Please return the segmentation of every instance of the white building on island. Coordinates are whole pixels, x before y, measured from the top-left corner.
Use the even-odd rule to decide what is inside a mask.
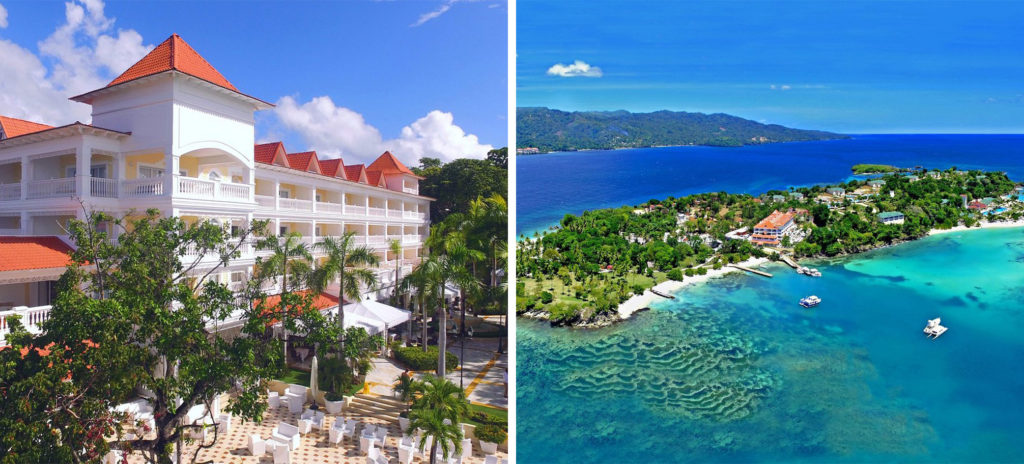
[[[379,289],[364,289],[364,299],[391,293],[396,266],[403,266],[403,276],[418,262],[429,227],[430,198],[418,194],[420,178],[387,151],[369,165],[345,163],[343,159],[322,159],[314,152],[288,153],[282,143],[255,144],[254,113],[274,106],[241,92],[175,33],[105,87],[71,98],[92,106],[92,122],[53,126],[0,116],[0,339],[7,328],[3,314],[33,314],[27,325],[43,320],[52,296],[52,282],[60,277],[70,245],[62,227],[70,218],[85,218],[82,207],[119,216],[152,208],[190,222],[214,220],[226,226],[244,226],[254,220],[270,220],[272,233],[298,232],[309,246],[321,237],[353,232],[358,242],[369,246],[382,258],[378,273]],[[225,283],[241,283],[250,273],[258,252],[249,244],[216,279]],[[399,257],[387,250],[392,240],[401,242]],[[206,257],[184,256],[192,260]]]

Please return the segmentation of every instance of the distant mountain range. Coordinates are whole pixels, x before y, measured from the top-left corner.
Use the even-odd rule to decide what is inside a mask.
[[[730,147],[769,143],[839,139],[850,138],[845,135],[821,131],[795,129],[773,124],[768,125],[726,114],[711,114],[665,111],[646,113],[633,113],[622,110],[618,111],[568,112],[548,108],[520,107],[517,111],[517,147],[520,153],[647,147],[658,146],[696,145]]]

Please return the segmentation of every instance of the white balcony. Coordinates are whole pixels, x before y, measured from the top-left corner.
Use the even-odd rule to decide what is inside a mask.
[[[387,209],[387,217],[392,218],[402,218],[403,214],[402,210]]]
[[[372,235],[367,237],[367,244],[376,245],[383,244],[387,243],[387,237],[382,235]]]
[[[21,200],[21,185],[17,183],[13,184],[0,184],[0,201]]]
[[[421,242],[423,238],[422,235],[415,235],[411,234],[409,235],[404,235],[402,240],[403,244],[412,244]]]
[[[90,177],[90,191],[92,196],[96,197],[113,198],[117,198],[118,194],[118,180],[106,178]]]
[[[280,198],[278,201],[279,210],[284,211],[312,211],[313,203],[311,200],[292,199],[286,198]]]
[[[316,207],[318,212],[342,214],[342,205],[337,203],[321,202],[317,202]]]
[[[385,208],[369,207],[367,213],[368,216],[384,217],[385,215]]]
[[[404,193],[415,194],[413,195],[418,195],[418,188],[414,188],[404,187],[403,190]]]
[[[413,211],[404,211],[403,216],[404,218],[409,219],[421,219],[419,220],[425,219],[426,215],[425,213]]]
[[[187,177],[177,177],[177,193],[184,197],[215,200],[249,201],[249,194],[252,187],[246,184],[238,184],[226,182],[219,182]]]
[[[71,197],[76,196],[76,185],[74,177],[67,177],[67,178],[33,181],[29,183],[28,198],[33,199]]]
[[[366,215],[366,207],[362,206],[352,205],[345,204],[344,207],[344,214],[349,215]]]
[[[21,317],[20,323],[31,333],[38,334],[42,332],[40,324],[50,318],[51,305],[34,307],[19,306],[6,310],[0,311],[0,344],[6,343],[6,337],[10,332],[9,317],[16,315]]]
[[[276,201],[275,197],[267,195],[255,195],[255,200],[258,206],[265,208],[274,209],[276,205]]]
[[[153,178],[144,178],[121,181],[121,198],[142,198],[160,196],[164,194],[164,177],[157,177]]]

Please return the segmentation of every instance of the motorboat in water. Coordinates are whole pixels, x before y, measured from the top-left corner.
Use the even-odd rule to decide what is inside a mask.
[[[821,303],[821,299],[814,295],[813,295],[803,298],[798,303],[805,308],[810,308],[818,305]]]

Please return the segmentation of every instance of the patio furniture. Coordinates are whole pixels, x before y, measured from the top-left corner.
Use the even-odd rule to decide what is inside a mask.
[[[288,446],[290,450],[297,449],[301,443],[301,439],[298,427],[281,421],[278,426],[273,431],[270,439]]]
[[[485,458],[484,464],[499,464],[499,460],[496,455],[487,455]]]
[[[103,457],[103,464],[120,464],[123,460],[123,451],[119,450],[111,450]]]
[[[287,393],[284,399],[285,404],[286,403],[290,413],[295,414],[301,414],[304,403],[304,398],[290,393]]]
[[[343,417],[339,417],[335,419],[332,425],[329,429],[329,443],[334,444],[338,444],[342,441],[344,437],[345,421]]]
[[[388,431],[386,426],[381,425],[376,428],[375,435],[378,441],[384,443],[387,437]]]
[[[219,414],[217,420],[217,428],[219,434],[226,434],[230,433],[232,416],[229,414]]]
[[[466,438],[461,441],[462,450],[461,457],[463,459],[467,459],[471,457],[473,449],[472,446],[472,439]]]
[[[303,435],[310,433],[312,428],[312,424],[310,420],[306,419],[299,419],[297,425],[299,433]]]
[[[279,446],[275,448],[273,456],[274,460],[274,464],[291,464],[291,451],[288,447],[284,446]]]
[[[410,464],[413,459],[415,451],[413,447],[398,446],[399,464]]]
[[[266,452],[266,442],[259,435],[255,434],[250,434],[248,444],[248,449],[250,453],[254,456],[263,456]]]
[[[286,391],[286,394],[291,394],[300,396],[303,402],[306,400],[307,395],[308,391],[308,387],[300,385],[293,384],[289,384]]]
[[[360,437],[360,451],[363,453],[368,455],[370,451],[374,449],[374,445],[377,440],[372,436],[368,436],[364,435]]]
[[[344,420],[344,427],[342,430],[342,435],[354,439],[355,437],[356,421],[353,419]],[[341,420],[341,418],[338,419]]]
[[[270,409],[275,409],[281,406],[281,399],[280,395],[276,392],[272,391],[268,391],[267,404]]]
[[[301,419],[310,421],[311,427],[321,431],[324,427],[325,415],[323,412],[311,410],[307,410],[302,414]]]
[[[416,448],[416,455],[424,460],[429,460],[429,453],[433,443],[433,436],[428,436],[425,441],[423,448],[419,448],[419,442],[417,439]]]

